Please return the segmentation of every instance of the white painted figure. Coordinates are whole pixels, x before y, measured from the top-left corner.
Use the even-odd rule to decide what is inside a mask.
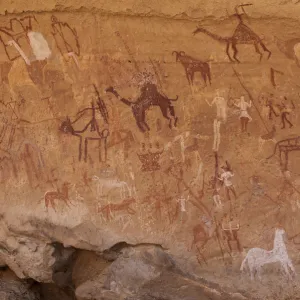
[[[216,91],[216,95],[211,103],[210,104],[206,98],[206,100],[207,104],[212,107],[215,104],[217,111],[216,119],[225,123],[227,119],[227,103],[224,97],[221,97],[218,88]]]
[[[42,34],[38,32],[31,31],[27,33],[27,34],[32,51],[34,55],[34,59],[29,59],[20,46],[14,40],[8,41],[8,45],[13,46],[15,47],[26,63],[28,65],[30,65],[32,61],[39,60],[44,60],[50,57],[51,55],[51,51],[46,40]]]
[[[214,138],[213,146],[212,150],[216,152],[218,151],[221,139],[220,132],[220,128],[221,122],[225,123],[227,119],[227,103],[224,97],[220,97],[219,90],[216,90],[216,95],[211,103],[210,104],[206,98],[206,101],[209,106],[213,106],[213,104],[215,104],[217,109],[216,113],[217,113],[216,117],[214,120],[213,124]]]
[[[247,128],[248,122],[251,122],[252,120],[251,116],[249,115],[248,110],[252,106],[252,102],[251,99],[249,103],[245,101],[244,96],[241,96],[237,103],[234,103],[234,104],[238,109],[239,107],[239,118],[241,122],[241,131],[243,132],[247,132]]]
[[[184,217],[185,219],[184,223],[185,222],[186,222],[188,218],[187,212],[187,208],[186,205],[189,200],[189,194],[186,199],[182,194],[176,201],[177,201],[177,202],[180,206],[180,221],[183,222]]]
[[[180,204],[180,211],[182,212],[186,212],[186,203],[189,199],[189,195],[186,200],[186,198],[185,197],[181,196],[180,196],[181,197],[177,199],[177,202],[181,203]]]
[[[97,199],[100,199],[103,195],[103,188],[120,188],[120,197],[121,199],[125,199],[127,197],[132,197],[131,190],[128,185],[125,181],[121,181],[116,179],[104,178],[98,178],[100,177],[94,175],[92,178],[92,180],[97,182]]]
[[[44,60],[50,57],[51,55],[51,51],[46,40],[42,34],[39,32],[31,31],[27,33],[30,43],[30,45],[31,47],[36,60]]]
[[[172,141],[167,143],[167,145],[165,147],[165,151],[166,151],[171,148],[172,144],[177,142],[178,141],[180,142],[180,146],[182,162],[185,162],[185,143],[186,139],[190,136],[190,132],[188,131],[187,131],[183,133],[174,137]]]
[[[220,210],[222,209],[224,205],[222,203],[221,198],[219,194],[219,189],[216,189],[213,194],[213,200],[217,209]]]
[[[73,60],[77,67],[79,68],[79,63],[75,53],[73,52],[68,52],[68,56],[70,56]]]
[[[290,279],[292,279],[292,275],[296,275],[295,269],[288,255],[286,247],[283,238],[286,232],[282,229],[278,228],[275,231],[274,243],[273,250],[269,251],[259,248],[253,248],[249,250],[246,256],[241,265],[240,270],[243,271],[247,262],[249,267],[250,272],[251,280],[254,280],[255,276],[255,272],[260,280],[262,279],[261,274],[261,270],[264,265],[276,262],[280,262],[281,266],[284,271],[286,276]]]

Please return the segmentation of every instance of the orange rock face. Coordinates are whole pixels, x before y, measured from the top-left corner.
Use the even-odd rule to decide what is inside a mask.
[[[1,222],[0,241],[7,247],[0,257],[20,277],[29,277],[46,282],[51,281],[51,249],[40,245],[58,241],[66,246],[101,252],[118,243],[163,245],[188,268],[193,266],[203,271],[223,269],[223,261],[232,261],[236,278],[240,276],[242,260],[251,270],[242,276],[246,281],[251,277],[262,280],[268,277],[265,267],[277,261],[285,271],[278,278],[291,278],[297,270],[297,254],[299,250],[300,184],[299,170],[300,156],[299,114],[300,36],[297,13],[300,9],[297,1],[255,1],[247,4],[205,1],[149,3],[142,1],[116,1],[109,4],[98,1],[71,1],[26,3],[0,5],[0,85],[0,146]],[[31,252],[46,258],[32,263]],[[250,265],[253,258],[260,260],[259,265]],[[253,253],[251,249],[258,247],[263,251]],[[25,243],[34,244],[35,251]],[[265,258],[274,254],[272,261]]]

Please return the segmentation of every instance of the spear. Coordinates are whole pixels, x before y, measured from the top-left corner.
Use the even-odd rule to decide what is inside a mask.
[[[255,108],[264,126],[267,131],[268,134],[269,132],[269,131],[259,111],[249,90],[246,87],[241,80],[240,77],[235,69],[232,67],[233,70],[235,75],[239,81],[241,86],[245,90],[253,104],[253,105]]]

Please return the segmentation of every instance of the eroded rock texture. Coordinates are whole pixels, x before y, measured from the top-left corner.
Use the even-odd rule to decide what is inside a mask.
[[[18,1],[6,1],[0,4],[0,185],[1,200],[0,221],[0,266],[7,266],[22,280],[34,280],[42,297],[90,299],[168,299],[210,299],[294,299],[298,293],[299,252],[300,162],[299,110],[300,40],[299,19],[300,5],[299,1],[278,0],[254,1],[244,4],[238,1],[113,1]]]

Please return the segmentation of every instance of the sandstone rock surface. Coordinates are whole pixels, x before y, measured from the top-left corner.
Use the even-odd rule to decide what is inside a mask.
[[[292,0],[255,0],[241,5],[241,1],[143,1],[80,1],[76,0],[40,1],[9,0],[0,5],[0,267],[7,266],[21,279],[12,289],[16,294],[30,278],[40,285],[39,295],[53,287],[65,297],[119,299],[193,299],[198,295],[217,299],[237,297],[267,299],[296,297],[298,290],[300,227],[300,154],[299,117],[300,33],[299,24],[300,2]],[[212,296],[213,284],[217,292]]]

